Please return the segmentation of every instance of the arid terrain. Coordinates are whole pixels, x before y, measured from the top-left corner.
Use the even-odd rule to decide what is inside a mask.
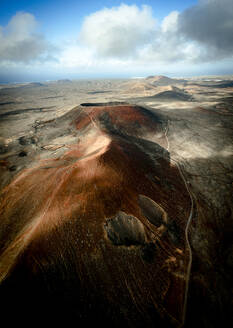
[[[104,327],[201,327],[205,328],[229,327],[233,322],[233,244],[232,203],[233,168],[233,76],[212,77],[172,78],[153,75],[143,79],[81,80],[64,80],[36,83],[8,84],[0,85],[0,293],[1,317],[13,322],[24,323],[25,309],[40,323],[63,324],[69,327],[86,327],[90,324],[100,324]]]

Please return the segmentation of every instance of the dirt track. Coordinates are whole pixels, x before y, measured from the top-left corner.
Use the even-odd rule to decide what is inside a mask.
[[[188,249],[189,255],[189,259],[187,268],[186,279],[185,294],[184,299],[183,312],[182,319],[182,323],[181,327],[185,326],[185,321],[187,309],[188,292],[192,265],[192,251],[189,239],[189,227],[191,223],[193,216],[194,203],[194,199],[192,193],[189,188],[186,178],[185,178],[181,168],[181,165],[176,161],[171,158],[171,161],[175,163],[184,182],[186,189],[189,194],[191,202],[190,214],[189,215],[185,229],[185,237]],[[168,120],[165,132],[165,137],[167,141],[167,148],[168,152],[170,150],[170,146],[168,138],[169,124],[169,120]]]

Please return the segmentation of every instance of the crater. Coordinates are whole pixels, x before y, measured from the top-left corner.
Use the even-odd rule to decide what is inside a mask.
[[[26,145],[35,144],[37,140],[37,138],[33,136],[31,137],[29,137],[23,136],[18,139],[19,140],[19,144],[22,145]]]
[[[18,155],[19,157],[23,157],[27,156],[27,152],[25,151],[21,151]]]
[[[124,102],[106,102],[104,103],[82,103],[81,106],[86,107],[93,107],[91,106],[95,107],[102,106],[100,107],[106,106],[110,106],[125,105],[129,105],[128,103]]]

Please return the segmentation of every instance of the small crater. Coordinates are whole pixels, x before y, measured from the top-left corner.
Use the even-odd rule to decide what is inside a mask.
[[[15,165],[13,165],[9,167],[9,171],[16,171],[17,170],[17,166]]]
[[[135,217],[120,211],[119,213],[112,218],[108,219],[104,227],[107,233],[108,238],[110,239],[113,244],[118,246],[122,245],[127,246],[145,244],[146,237],[144,227],[142,223]]]
[[[6,146],[2,145],[0,145],[0,154],[4,154],[8,152],[6,151],[8,151]]]
[[[29,145],[30,143],[30,138],[23,136],[19,138],[19,144],[22,145]]]
[[[32,144],[36,144],[38,142],[38,138],[34,136],[32,137],[31,138],[31,142]]]
[[[23,136],[18,139],[19,140],[19,144],[21,145],[25,145],[36,144],[38,140],[37,139],[37,138],[33,136],[31,137],[30,137]]]
[[[21,151],[18,155],[19,157],[23,157],[27,156],[27,152],[25,151]]]

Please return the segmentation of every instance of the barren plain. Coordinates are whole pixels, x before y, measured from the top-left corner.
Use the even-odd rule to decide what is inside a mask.
[[[172,79],[162,76],[151,76],[143,79],[72,80],[0,85],[0,296],[2,318],[16,312],[17,322],[25,322],[21,315],[26,307],[36,317],[39,308],[41,323],[63,323],[69,326],[85,327],[89,324],[118,327],[228,327],[233,321],[232,285],[233,263],[232,185],[233,179],[233,76],[181,78]]]

